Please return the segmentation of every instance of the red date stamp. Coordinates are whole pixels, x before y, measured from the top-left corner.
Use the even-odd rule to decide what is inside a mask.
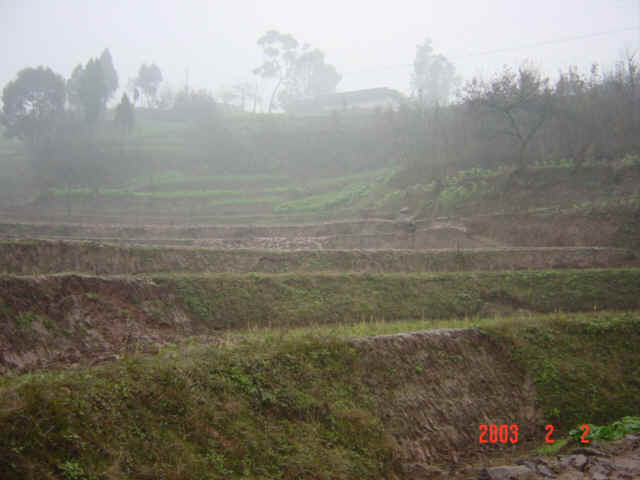
[[[504,424],[499,425],[493,424],[481,424],[479,427],[480,432],[479,437],[479,443],[484,444],[495,444],[500,443],[505,444],[510,443],[515,445],[518,441],[519,428],[517,424],[508,425]],[[545,439],[545,443],[552,444],[556,441],[551,437],[555,429],[552,424],[548,424],[544,427],[546,432]],[[591,443],[587,436],[589,434],[590,428],[588,424],[584,424],[580,427],[583,432],[581,436],[581,443]]]
[[[488,425],[486,424],[480,424],[480,430],[479,443],[504,443],[502,444],[510,443],[514,444],[518,442],[518,424],[509,425],[503,424],[499,425],[493,424]]]

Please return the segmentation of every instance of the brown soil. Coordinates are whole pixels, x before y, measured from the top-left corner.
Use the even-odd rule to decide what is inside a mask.
[[[225,225],[203,224],[193,225],[153,224],[149,223],[136,226],[130,224],[108,223],[91,223],[47,222],[45,217],[41,220],[6,221],[12,216],[4,214],[5,222],[0,225],[0,234],[16,236],[61,236],[87,238],[156,239],[223,239],[283,237],[287,238],[304,237],[325,237],[335,235],[371,234],[405,232],[408,221],[377,220],[358,220],[292,225]]]
[[[171,247],[155,248],[135,246],[119,246],[80,242],[56,241],[13,241],[0,244],[0,272],[11,274],[43,274],[65,272],[80,272],[104,275],[173,272],[233,272],[238,273],[259,272],[270,273],[338,271],[381,273],[390,272],[425,272],[570,268],[622,267],[640,266],[640,259],[632,252],[622,249],[589,247],[577,248],[520,248],[412,251],[408,250],[365,251],[357,250],[273,251],[247,250],[221,250]]]
[[[139,226],[120,224],[12,222],[6,217],[5,223],[0,224],[0,236],[7,238],[79,239],[112,242],[121,242],[166,245],[188,245],[218,248],[295,249],[384,249],[474,248],[510,246],[546,247],[551,246],[611,246],[633,248],[640,248],[640,211],[618,209],[600,213],[514,214],[485,215],[456,219],[418,220],[412,223],[408,220],[359,220],[293,225],[196,225],[148,224]]]
[[[640,248],[640,211],[620,210],[616,212],[596,213],[587,215],[578,213],[561,215],[492,215],[480,216],[462,219],[470,235],[481,235],[512,246],[622,246],[636,248]]]
[[[444,329],[403,334],[368,337],[355,342],[370,376],[368,381],[382,416],[391,435],[397,462],[407,478],[429,478],[446,468],[485,456],[489,449],[478,443],[479,425],[489,423],[519,425],[519,443],[526,443],[535,437],[540,417],[536,407],[535,386],[510,360],[508,352],[489,336],[475,329]]]
[[[85,364],[115,358],[123,352],[157,350],[158,346],[206,331],[178,307],[167,309],[165,304],[159,309],[154,301],[159,298],[167,298],[168,293],[151,281],[142,279],[73,276],[32,278],[0,277],[0,373],[8,369],[22,371],[81,362]],[[8,318],[18,318],[12,323]]]

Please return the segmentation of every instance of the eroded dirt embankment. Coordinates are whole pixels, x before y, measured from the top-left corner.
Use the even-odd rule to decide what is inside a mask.
[[[626,209],[587,214],[578,212],[570,214],[520,215],[481,215],[461,220],[469,234],[489,237],[495,241],[514,246],[617,246],[637,249],[640,245],[640,210]]]
[[[30,221],[25,216],[26,220],[0,223],[0,233],[5,235],[26,236],[43,236],[94,237],[150,239],[171,238],[195,239],[202,238],[215,238],[224,239],[254,237],[260,238],[269,237],[323,237],[337,235],[369,234],[403,232],[407,226],[407,221],[377,220],[353,220],[306,224],[278,225],[229,225],[209,224],[179,225],[146,223],[142,221],[140,225],[109,223],[70,223],[60,219],[54,223],[43,221]]]
[[[185,310],[166,301],[171,296],[167,290],[145,279],[88,277],[72,275],[56,277],[22,278],[0,277],[0,373],[8,369],[22,371],[76,363],[91,364],[97,361],[115,359],[119,353],[139,351],[146,352],[156,351],[159,346],[201,333],[213,333],[213,329],[204,328],[195,316],[189,315]]]
[[[389,222],[380,224],[398,231],[381,231],[377,233],[371,233],[371,225],[363,224],[362,231],[355,233],[339,233],[323,235],[316,235],[326,228],[322,226],[278,227],[266,229],[256,227],[220,229],[203,227],[190,230],[155,228],[146,227],[138,231],[132,228],[116,229],[106,226],[101,229],[67,228],[51,229],[47,226],[21,225],[12,225],[0,232],[3,238],[10,240],[20,238],[71,239],[115,243],[194,246],[224,249],[265,249],[288,250],[349,249],[418,249],[499,247],[503,244],[482,237],[469,235],[463,226],[439,225],[414,231],[406,231],[410,224]],[[354,228],[348,224],[327,224],[326,230],[349,231]]]
[[[0,225],[0,236],[8,239],[23,238],[72,239],[166,245],[187,245],[229,249],[236,248],[280,249],[352,249],[356,248],[379,249],[477,248],[512,246],[544,247],[551,246],[608,246],[634,248],[640,247],[640,210],[622,209],[588,213],[582,212],[568,213],[479,215],[467,218],[449,219],[386,220],[380,219],[342,221],[309,224],[271,225],[180,225],[152,223],[135,225],[104,223],[67,223],[62,219],[57,223],[29,221],[27,216],[22,221],[5,219]]]
[[[424,272],[569,268],[591,268],[640,266],[640,261],[633,252],[622,249],[589,247],[581,248],[515,248],[495,249],[411,251],[391,250],[386,251],[338,250],[294,251],[224,250],[185,248],[153,248],[137,246],[117,246],[83,242],[47,241],[0,242],[0,272],[12,274],[44,274],[66,272],[79,272],[103,275],[173,272],[233,272],[237,273],[260,272],[266,273],[344,271],[380,273],[390,272]]]
[[[507,349],[497,341],[476,329],[444,329],[412,333],[369,337],[355,341],[360,356],[360,360],[369,374],[365,381],[374,393],[378,409],[388,431],[394,438],[394,453],[405,478],[432,478],[443,472],[432,465],[442,463],[454,465],[467,461],[481,453],[486,455],[491,449],[478,443],[479,424],[518,425],[521,443],[533,438],[540,419],[536,406],[535,385],[515,365]]]
[[[93,361],[125,351],[154,350],[159,345],[192,335],[212,335],[222,329],[277,326],[286,327],[381,320],[421,319],[438,319],[523,311],[534,312],[569,312],[640,308],[640,269],[621,270],[578,270],[387,275],[354,274],[214,275],[154,276],[150,278],[61,275],[20,277],[0,275],[0,369],[30,370],[51,365]]]

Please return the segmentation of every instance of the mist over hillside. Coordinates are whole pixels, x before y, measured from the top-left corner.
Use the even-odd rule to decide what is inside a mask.
[[[570,478],[584,480],[640,478],[640,349],[640,3],[634,0],[541,2],[303,2],[121,1],[101,2],[26,0],[0,3],[0,27],[7,48],[0,66],[0,474],[1,480],[225,479],[481,480]]]

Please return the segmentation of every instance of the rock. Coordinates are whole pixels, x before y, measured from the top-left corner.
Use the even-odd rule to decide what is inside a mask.
[[[536,459],[534,460],[520,460],[515,463],[518,465],[524,466],[527,468],[546,478],[555,478],[556,476],[544,461],[540,459]]]
[[[572,467],[581,471],[584,471],[585,466],[588,464],[589,460],[585,455],[578,454],[578,455],[565,456],[561,457],[560,462],[563,467]]]
[[[541,462],[536,465],[536,469],[535,470],[536,472],[544,477],[549,478],[555,478],[556,476],[550,468],[545,464]]]
[[[636,456],[637,457],[619,457],[615,459],[612,463],[612,468],[625,472],[632,476],[632,478],[640,478],[640,458]]]
[[[407,464],[403,466],[403,472],[404,474],[402,478],[409,480],[413,479],[418,480],[434,478],[441,478],[446,472],[437,467],[430,465],[422,463],[414,463],[412,464]]]
[[[513,466],[506,466],[492,467],[485,470],[488,479],[493,480],[536,480],[536,474],[528,468],[524,466],[515,465]]]
[[[594,480],[609,480],[612,469],[609,465],[595,464],[590,466],[589,473]]]
[[[633,450],[640,448],[640,435],[628,434],[624,437],[627,442],[629,442],[630,448]]]
[[[570,452],[573,454],[579,454],[587,456],[604,457],[610,456],[609,455],[601,451],[594,448],[585,447],[581,447],[579,448],[574,449]]]

